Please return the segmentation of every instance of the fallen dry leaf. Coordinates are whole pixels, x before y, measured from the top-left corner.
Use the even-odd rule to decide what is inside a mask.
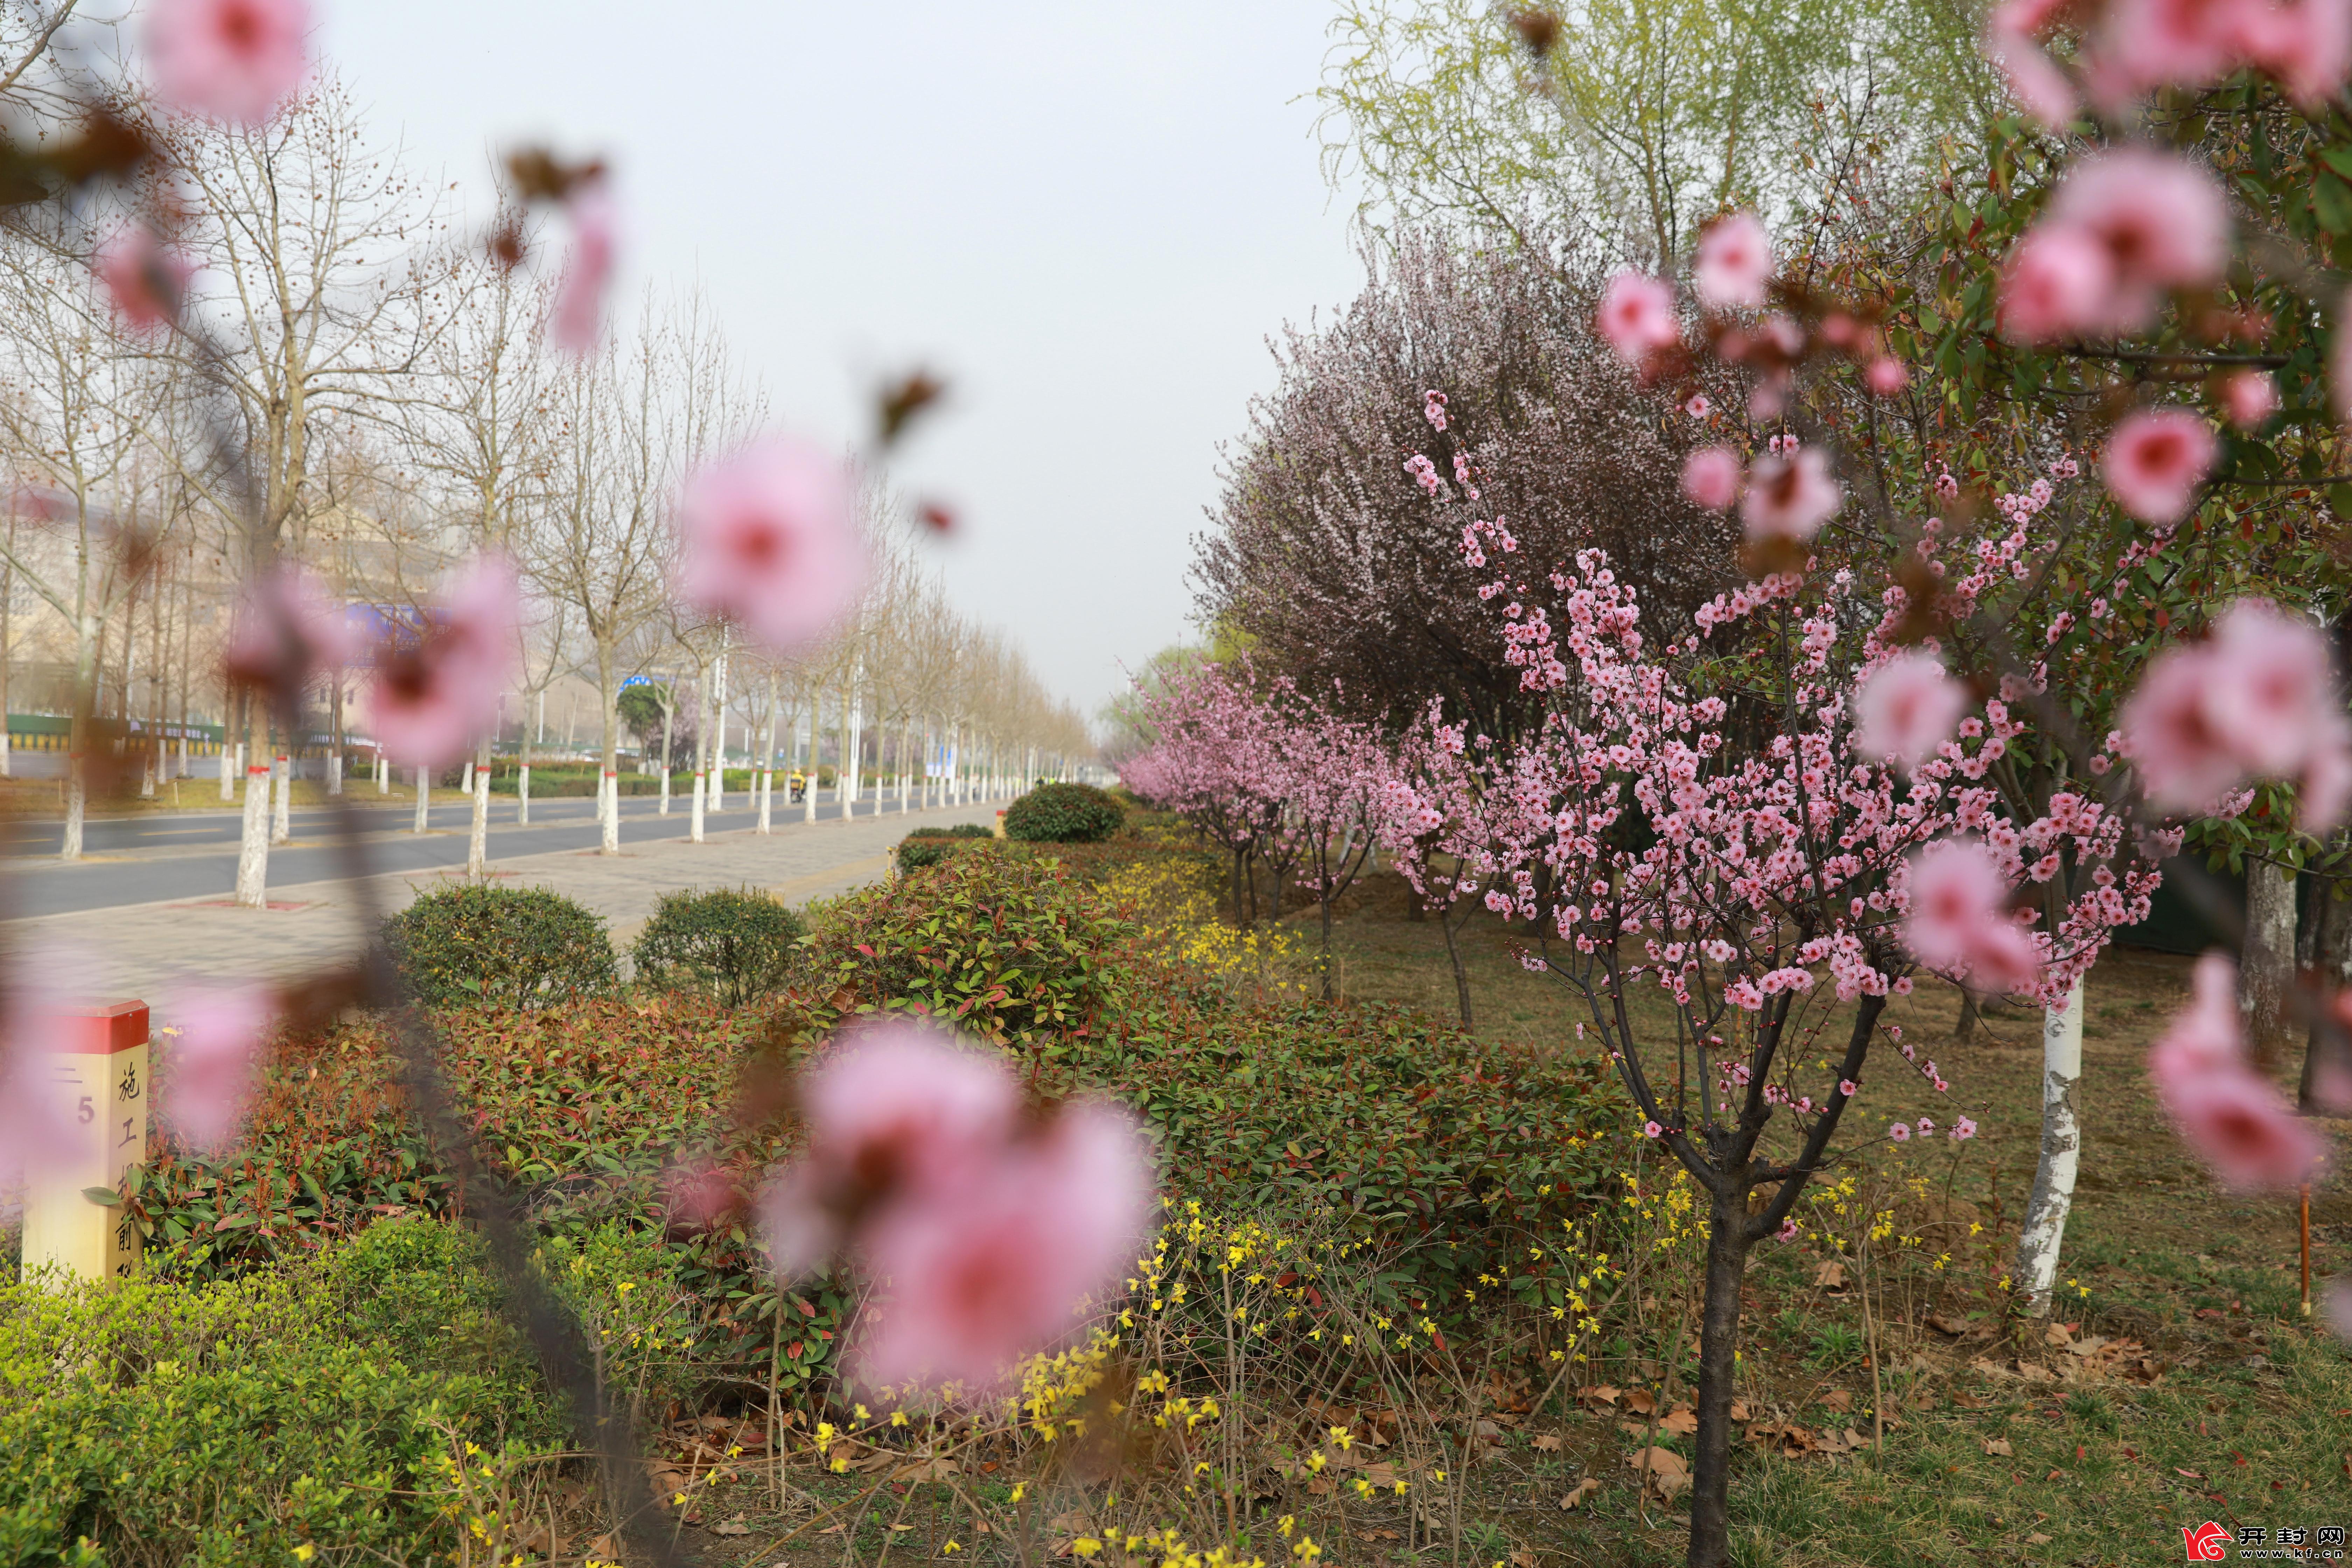
[[[1846,1269],[1842,1261],[1832,1259],[1822,1263],[1816,1272],[1814,1283],[1817,1287],[1832,1290],[1844,1288],[1848,1282]]]
[[[1731,1404],[1729,1412],[1731,1420],[1736,1423],[1747,1423],[1750,1418],[1750,1410],[1744,1401],[1735,1399]]]
[[[742,1515],[738,1514],[712,1527],[712,1533],[722,1536],[738,1536],[749,1534],[751,1527],[744,1521]]]
[[[2074,1342],[2074,1336],[2069,1325],[2059,1322],[2052,1322],[2044,1329],[2043,1342],[2053,1348],[2068,1348]]]
[[[1668,1433],[1680,1436],[1688,1436],[1696,1433],[1698,1425],[1694,1412],[1686,1405],[1678,1405],[1660,1420],[1661,1428]]]
[[[1647,1415],[1654,1412],[1657,1406],[1655,1397],[1645,1390],[1633,1390],[1623,1394],[1626,1407],[1637,1414]]]
[[[1563,1440],[1559,1436],[1552,1434],[1540,1434],[1531,1439],[1532,1447],[1538,1451],[1547,1452],[1560,1452],[1563,1447]]]
[[[1614,1405],[1621,1396],[1621,1391],[1613,1386],[1602,1384],[1589,1386],[1580,1391],[1579,1399],[1586,1403],[1596,1405]]]
[[[1851,1410],[1853,1403],[1851,1392],[1843,1389],[1832,1390],[1822,1397],[1822,1403],[1830,1409],[1842,1412]]]
[[[2054,1538],[2045,1533],[2034,1532],[2027,1537],[2027,1545],[2039,1545],[2050,1543]]]
[[[1956,1339],[1966,1336],[1969,1331],[1969,1326],[1966,1321],[1937,1312],[1931,1312],[1924,1318],[1927,1325],[1937,1331]]]
[[[1601,1483],[1596,1479],[1589,1478],[1580,1482],[1560,1499],[1559,1506],[1562,1510],[1573,1510],[1584,1500],[1601,1490]]]
[[[1645,1486],[1662,1500],[1669,1502],[1691,1483],[1686,1461],[1673,1450],[1653,1447],[1628,1457],[1627,1462],[1642,1475]]]
[[[2013,1457],[2012,1445],[2005,1438],[1992,1438],[1982,1440],[1982,1448],[1985,1455],[1998,1457]]]

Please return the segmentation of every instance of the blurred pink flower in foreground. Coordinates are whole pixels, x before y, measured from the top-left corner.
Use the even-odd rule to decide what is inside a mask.
[[[1714,309],[1760,309],[1765,302],[1765,287],[1772,270],[1773,257],[1769,239],[1760,222],[1750,213],[1736,212],[1714,221],[1701,234],[1693,265],[1693,289],[1702,302]]]
[[[1737,454],[1727,447],[1716,446],[1693,450],[1685,459],[1681,479],[1682,491],[1690,501],[1711,511],[1727,511],[1737,502],[1741,475],[1741,463]]]
[[[1982,989],[2021,992],[2039,981],[2039,964],[2031,938],[2010,917],[2006,905],[2009,888],[1993,857],[1980,845],[1946,838],[1923,849],[1910,861],[1907,889],[1908,915],[1903,938],[1923,964],[1948,974],[1969,978]]]
[[[572,195],[566,205],[572,223],[572,241],[550,308],[548,336],[555,347],[567,353],[584,356],[598,348],[604,332],[607,297],[616,269],[618,245],[617,212],[600,182],[591,182]]]
[[[1625,362],[1639,368],[1654,351],[1675,344],[1681,335],[1671,289],[1659,279],[1628,268],[1611,277],[1598,310],[1597,330]]]
[[[843,461],[811,442],[778,437],[704,468],[688,479],[677,507],[680,548],[676,587],[681,598],[705,611],[730,617],[770,652],[789,655],[816,641],[856,602],[870,570],[867,546],[858,528],[855,479]]]
[[[162,1031],[174,1036],[169,1049],[170,1070],[160,1109],[176,1131],[194,1148],[209,1152],[222,1147],[241,1123],[257,1075],[264,1037],[272,1020],[273,1009],[268,994],[257,988],[196,991],[178,1000]]]
[[[2181,157],[2126,144],[2083,157],[2067,174],[2045,213],[2014,250],[2005,275],[2000,303],[2004,331],[2025,341],[2046,341],[2074,335],[2128,334],[2150,325],[2167,290],[2204,286],[2219,281],[2229,263],[2231,226],[2224,193],[2210,173]]]
[[[2257,428],[2281,409],[2282,399],[2274,378],[2265,372],[2247,369],[2231,373],[2222,383],[2221,394],[2225,413],[2232,425],[2241,429]]]
[[[2013,97],[2046,130],[2055,132],[2063,129],[2079,109],[2079,97],[2066,75],[2037,44],[2034,35],[2053,8],[2042,0],[2009,0],[1994,8],[1986,26],[1981,53],[2001,74]]]
[[[341,605],[331,597],[321,581],[299,566],[282,563],[268,569],[248,587],[223,653],[224,668],[232,682],[266,687],[284,697],[298,692],[315,673],[348,665],[360,649]]]
[[[133,225],[118,231],[102,244],[95,256],[94,271],[123,324],[136,331],[153,331],[176,320],[185,291],[196,268],[184,250],[167,245],[145,225]]]
[[[2004,269],[1998,315],[2002,333],[2013,341],[2034,343],[2058,341],[2085,331],[2100,319],[2112,281],[2112,264],[2105,249],[2089,236],[2070,228],[2042,226],[2028,234],[2013,250]]]
[[[876,1226],[866,1250],[869,1268],[892,1288],[877,1325],[860,1333],[856,1366],[865,1378],[883,1384],[949,1380],[975,1390],[993,1384],[1016,1360],[1066,1337],[1081,1302],[1130,1268],[1146,1235],[1150,1186],[1140,1132],[1127,1115],[1097,1105],[1066,1109],[1041,1134],[998,1152],[992,1169],[948,1202],[903,1209]]]
[[[1822,452],[1806,447],[1788,455],[1768,456],[1753,464],[1740,513],[1749,539],[1781,538],[1801,543],[1811,540],[1843,504],[1843,489],[1830,475]]]
[[[2126,511],[2143,521],[2164,525],[2179,522],[2194,504],[2198,488],[2210,473],[2220,454],[2217,437],[2203,417],[2184,408],[2164,408],[2137,412],[2124,420],[2114,432],[2102,462],[2102,476],[2108,489]]]
[[[2200,959],[2192,975],[2192,999],[2150,1051],[2149,1071],[2159,1099],[2191,1149],[2210,1166],[2225,1184],[2243,1190],[2290,1190],[2314,1177],[2324,1159],[2325,1147],[2279,1089],[2255,1070],[2244,1056],[2236,1004],[2236,966],[2222,953],[2210,952]]]
[[[1948,676],[1938,656],[1916,648],[1892,658],[1865,678],[1855,692],[1853,745],[1862,754],[1909,769],[1935,754],[1937,747],[1949,738],[1969,702],[1967,689]]]
[[[496,729],[502,697],[519,657],[520,591],[512,567],[500,556],[486,553],[448,587],[415,641],[379,651],[376,678],[370,689],[370,713],[378,741],[388,757],[403,766],[440,767],[457,760],[470,744]]]
[[[911,1024],[871,1026],[808,1073],[799,1088],[799,1106],[811,1135],[807,1150],[785,1173],[764,1205],[768,1238],[780,1270],[789,1277],[802,1276],[843,1247],[849,1228],[900,1202],[936,1203],[947,1198],[973,1168],[1011,1137],[1021,1108],[1017,1089],[996,1062]]]
[[[312,22],[308,0],[154,0],[148,16],[145,42],[156,95],[171,109],[235,123],[257,126],[267,123],[300,84],[309,68],[306,36]]]
[[[43,944],[7,952],[0,966],[0,1188],[28,1175],[38,1175],[78,1158],[81,1148],[77,1128],[68,1119],[67,1105],[48,1088],[49,1057],[70,1025],[68,1008],[58,984],[62,977],[79,972],[79,961],[62,950]]]
[[[2265,600],[2238,600],[2217,621],[2208,641],[2169,648],[2154,660],[2120,712],[2120,730],[2149,801],[2168,813],[2206,811],[2248,776],[2294,778],[2301,785],[2299,822],[2309,830],[2325,831],[2341,819],[2352,784],[2352,721],[2347,721],[2333,678],[2326,638],[2315,626],[2283,615]]]
[[[1128,1266],[1145,1232],[1151,1182],[1142,1135],[1126,1114],[1102,1106],[1066,1106],[1040,1123],[1024,1121],[1018,1089],[1003,1063],[908,1024],[873,1026],[810,1074],[800,1098],[811,1142],[761,1202],[764,1226],[781,1272],[798,1275],[847,1247],[887,1293],[860,1323],[855,1366],[875,1383],[956,1382],[973,1391],[994,1385],[1016,1361],[1066,1336],[1079,1303]]]

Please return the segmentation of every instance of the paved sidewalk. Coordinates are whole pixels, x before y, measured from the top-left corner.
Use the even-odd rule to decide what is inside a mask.
[[[238,909],[224,899],[133,905],[0,923],[11,941],[29,936],[69,949],[78,973],[74,988],[88,1000],[142,999],[159,1003],[187,984],[293,977],[347,962],[362,949],[363,900],[383,914],[405,906],[418,892],[453,879],[446,874],[406,874],[372,878],[366,884],[314,882],[289,889],[266,912]],[[699,846],[680,837],[627,844],[616,858],[574,849],[494,861],[493,873],[506,886],[549,886],[604,916],[618,947],[625,949],[663,893],[680,888],[753,886],[797,906],[849,890],[887,874],[889,850],[912,826],[993,822],[997,806],[991,804],[838,822],[779,821],[774,834],[762,837],[748,828],[712,834]]]

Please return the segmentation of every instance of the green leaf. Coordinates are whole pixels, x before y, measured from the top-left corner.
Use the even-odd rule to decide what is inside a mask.
[[[119,1206],[122,1201],[121,1195],[114,1187],[90,1186],[81,1189],[81,1195],[89,1202],[108,1206]]]

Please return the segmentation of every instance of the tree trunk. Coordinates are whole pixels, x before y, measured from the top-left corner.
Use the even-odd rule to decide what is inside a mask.
[[[1731,1405],[1736,1385],[1741,1288],[1748,1248],[1746,1173],[1724,1173],[1724,1187],[1711,1196],[1700,1342],[1690,1538],[1685,1562],[1692,1568],[1724,1568],[1729,1563],[1727,1499],[1732,1445]]]
[[[413,833],[420,835],[425,833],[428,827],[431,780],[430,772],[421,764],[415,771],[415,811],[413,824]]]
[[[600,779],[606,793],[607,804],[602,819],[599,853],[617,857],[620,851],[617,797],[618,692],[614,671],[614,653],[610,638],[599,640],[597,654],[602,735]]]
[[[266,705],[247,693],[244,701],[246,739],[244,744],[245,797],[235,902],[237,906],[258,910],[267,908],[266,880],[271,827],[269,806],[271,783]]]
[[[1465,968],[1456,940],[1456,922],[1453,913],[1453,904],[1439,909],[1438,913],[1455,984],[1461,1028],[1467,1032],[1475,1027],[1471,994]],[[1466,923],[1467,912],[1461,919]]]
[[[2314,927],[2313,964],[2323,985],[2339,989],[2352,984],[2352,899],[2333,896],[2324,881],[2315,891],[2311,915]],[[2352,1108],[2352,1061],[2339,1059],[2332,1064],[2323,1059],[2326,1043],[2315,1019],[2308,1031],[2298,1090],[2298,1102],[2303,1110],[2342,1112]]]
[[[708,785],[707,773],[709,753],[710,719],[710,675],[707,670],[698,675],[697,684],[698,723],[695,740],[695,767],[693,776],[693,796],[690,805],[690,842],[705,843],[705,818]]]
[[[2267,1069],[2276,1065],[2289,1037],[2289,999],[2295,977],[2296,919],[2294,879],[2286,869],[2270,861],[2247,861],[2246,935],[2239,970],[2239,1007],[2247,1046],[2257,1065]]]
[[[487,742],[483,748],[485,754],[472,769],[472,808],[469,832],[467,873],[469,879],[479,881],[486,879],[489,868],[487,858],[487,829],[489,802],[490,770],[487,755]]]
[[[2049,1315],[2063,1242],[2079,1163],[2081,1135],[2076,1094],[2082,1069],[2083,983],[2077,982],[2061,1007],[2044,1011],[2043,1110],[2040,1157],[2018,1244],[2015,1288],[2032,1317]]]
[[[77,861],[83,854],[87,786],[84,757],[89,731],[88,717],[79,710],[82,704],[77,701],[77,712],[71,720],[68,739],[66,805],[59,858],[65,861]]]
[[[272,769],[273,800],[270,841],[273,846],[290,842],[290,795],[293,774],[293,760],[290,749],[282,749],[273,757]]]

